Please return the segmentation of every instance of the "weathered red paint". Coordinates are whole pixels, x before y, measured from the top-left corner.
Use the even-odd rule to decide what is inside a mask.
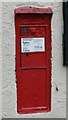
[[[19,114],[26,113],[24,114],[29,113],[46,112],[47,112],[51,110],[51,23],[52,9],[50,8],[17,8],[15,11],[15,23],[16,41],[16,73],[17,91],[17,111]],[[21,38],[29,38],[32,37],[44,37],[45,39],[45,52],[32,52],[28,53],[28,56],[26,56],[26,53],[22,53],[21,50]],[[22,29],[22,27],[24,27],[27,26],[29,30],[28,34],[23,34]]]
[[[42,13],[47,14],[52,14],[52,10],[49,6],[49,8],[23,8],[25,9],[19,8],[15,9],[15,13],[18,14],[27,14],[25,13],[30,14],[30,13],[33,14],[33,13],[37,14],[35,13],[40,14],[44,14]]]

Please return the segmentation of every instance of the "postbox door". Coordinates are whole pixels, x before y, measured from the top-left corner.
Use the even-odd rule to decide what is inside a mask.
[[[50,97],[50,93],[49,95],[50,88],[48,88],[48,87],[50,83],[48,83],[50,78],[50,67],[49,69],[50,63],[50,49],[48,50],[50,44],[50,40],[47,39],[47,30],[46,26],[21,26],[19,27],[20,33],[20,38],[18,40],[17,47],[18,55],[19,53],[17,63],[18,63],[17,70],[17,82],[18,90],[17,88],[18,95],[17,93],[18,101],[18,113],[27,113],[38,112],[49,111],[50,107],[48,103],[49,103]]]

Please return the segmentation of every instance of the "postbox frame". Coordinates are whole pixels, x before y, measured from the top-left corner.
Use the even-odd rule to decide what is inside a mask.
[[[19,109],[19,102],[18,104],[19,95],[18,88],[17,89],[17,111],[19,114],[26,113],[24,114],[29,113],[43,112],[47,112],[51,110],[51,61],[49,65],[48,61],[47,59],[48,70],[49,69],[50,69],[50,73],[46,75],[49,76],[50,76],[50,78],[48,77],[49,78],[47,82],[48,83],[47,88],[47,95],[48,93],[47,100],[47,109],[43,110],[42,111],[39,107],[39,109],[37,112],[35,108],[32,109],[32,108],[28,110],[27,108],[22,110]],[[16,9],[15,10],[15,33],[17,33],[16,20],[16,15],[20,15],[18,14],[22,15],[26,15],[27,13],[27,15],[32,14],[36,15],[37,14],[43,15],[43,14],[51,16],[49,17],[50,21],[51,19],[53,12],[51,8],[18,8]],[[24,26],[34,27],[32,26],[37,27],[37,26],[40,27],[45,27],[46,29],[46,39],[52,40],[51,39],[51,22],[50,22],[50,26],[46,25],[47,24],[41,25],[33,24],[29,25],[31,24],[25,25],[27,24],[21,25],[20,24],[18,29],[20,32],[20,28]],[[20,53],[19,55],[20,51],[18,53],[18,46],[16,42],[16,79],[17,87],[18,87],[18,83],[19,81],[17,79],[18,79],[18,75],[17,70],[19,66],[21,70],[27,69],[31,69],[29,68],[21,68],[20,65]],[[46,41],[46,45],[48,47],[49,46],[49,53],[48,54],[50,57],[50,59],[52,55],[51,54],[51,48],[52,50],[51,45],[51,41],[48,43]],[[22,37],[21,35],[19,38],[19,34],[17,37],[16,35],[16,40],[17,42],[17,39]],[[48,44],[49,44],[48,46],[47,44]]]

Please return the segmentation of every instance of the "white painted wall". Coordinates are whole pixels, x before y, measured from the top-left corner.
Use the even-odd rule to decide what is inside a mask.
[[[24,1],[26,2],[12,2],[14,3],[8,2],[3,2],[2,5],[2,56],[2,66],[3,64],[2,71],[2,77],[3,81],[2,86],[2,97],[3,101],[2,104],[3,110],[2,116],[5,118],[15,118],[19,117],[24,118],[63,118],[61,117],[65,118],[66,116],[66,68],[64,67],[63,66],[62,46],[62,33],[63,29],[62,14],[62,3],[51,2],[51,3],[42,2],[42,0],[41,0],[37,2],[30,2],[26,0]],[[47,113],[43,113],[31,114],[23,115],[17,114],[16,109],[16,92],[15,75],[15,37],[14,20],[14,9],[17,7],[30,7],[28,6],[37,7],[41,7],[45,8],[46,7],[50,7],[53,9],[52,26],[52,95],[51,112]],[[56,91],[56,87],[58,87],[58,91]]]

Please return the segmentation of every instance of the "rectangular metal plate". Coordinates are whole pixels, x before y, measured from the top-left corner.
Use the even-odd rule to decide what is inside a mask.
[[[44,37],[40,37],[38,38],[21,38],[21,52],[38,52],[45,51],[45,38]]]

